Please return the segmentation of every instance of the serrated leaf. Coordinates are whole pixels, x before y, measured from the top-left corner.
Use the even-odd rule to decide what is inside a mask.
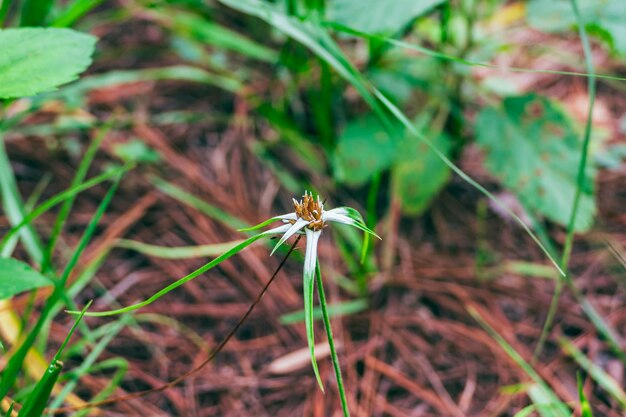
[[[501,107],[490,107],[483,109],[477,117],[476,126],[477,141],[486,150],[486,165],[490,172],[500,179],[507,188],[514,192],[525,206],[542,214],[551,220],[564,226],[568,223],[576,190],[576,181],[581,149],[581,138],[575,131],[566,115],[547,98],[533,95],[518,97],[512,97],[505,99]],[[577,218],[574,227],[576,231],[585,231],[591,226],[596,209],[593,194],[593,183],[595,171],[590,164],[585,175]]]
[[[0,300],[6,299],[23,292],[45,286],[52,285],[51,281],[25,263],[12,258],[0,258]]]
[[[360,185],[364,183],[377,173],[389,167],[394,159],[397,138],[391,138],[374,114],[369,114],[349,122],[340,136],[333,160],[335,178],[339,181],[351,185]],[[398,128],[398,138],[402,133],[402,129]]]
[[[45,28],[0,29],[0,87],[0,98],[13,98],[31,96],[41,92],[53,90],[60,85],[73,81],[89,66],[96,41],[95,37],[68,29]]]
[[[404,213],[411,215],[416,215],[422,213],[450,178],[451,170],[426,144],[411,136],[406,138],[399,147],[399,153],[393,169],[393,185],[398,196]],[[452,146],[452,142],[449,137],[443,134],[431,135],[434,144],[442,152],[448,156]]]
[[[622,0],[578,0],[578,7],[583,21],[590,32],[606,40],[614,50],[621,54],[626,54],[626,9],[626,3]],[[576,24],[576,18],[573,11],[570,0],[530,0],[527,9],[528,23],[535,28],[547,32],[558,33],[573,29]]]
[[[372,33],[395,32],[399,31],[417,17],[424,14],[443,2],[443,0],[387,0],[383,1],[377,0],[329,0],[327,6],[329,19],[346,26],[365,32]]]

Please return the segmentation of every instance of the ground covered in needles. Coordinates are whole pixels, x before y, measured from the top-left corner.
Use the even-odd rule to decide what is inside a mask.
[[[373,202],[380,216],[374,227],[383,241],[374,241],[366,266],[348,265],[341,252],[351,245],[337,246],[332,228],[323,231],[318,251],[328,302],[352,306],[353,312],[332,317],[351,411],[356,416],[512,416],[530,403],[523,386],[532,380],[487,328],[494,329],[549,385],[562,401],[578,407],[577,374],[588,375],[571,352],[575,347],[623,387],[626,381],[625,363],[607,345],[583,311],[580,301],[566,288],[558,306],[554,326],[539,357],[532,359],[551,300],[557,274],[529,236],[507,215],[466,182],[454,176],[420,216],[404,216],[383,186]],[[106,310],[139,302],[206,263],[213,255],[169,259],[167,250],[149,253],[133,241],[164,247],[183,247],[235,242],[246,237],[236,230],[293,210],[292,197],[300,198],[305,189],[295,192],[294,184],[315,183],[329,207],[351,206],[367,214],[368,188],[337,185],[320,153],[310,154],[321,166],[301,162],[306,153],[283,139],[291,125],[279,130],[265,118],[276,95],[306,95],[284,89],[272,65],[234,57],[246,76],[246,88],[235,95],[215,86],[176,80],[111,83],[86,93],[83,107],[70,111],[60,103],[51,102],[6,136],[5,143],[22,195],[29,196],[45,181],[42,200],[69,187],[86,146],[104,131],[100,128],[68,130],[60,123],[69,116],[75,124],[96,119],[112,121],[89,174],[97,174],[115,162],[129,143],[147,155],[159,154],[158,161],[144,161],[122,178],[120,186],[70,280],[89,276],[89,283],[75,298],[80,307],[93,298],[92,310]],[[318,362],[327,393],[320,392],[310,365],[304,323],[287,315],[302,310],[302,263],[305,245],[303,238],[258,306],[214,360],[181,383],[162,392],[98,407],[92,415],[123,416],[339,416],[341,409],[321,321],[316,321]],[[202,362],[238,322],[286,254],[284,250],[268,256],[276,240],[265,239],[130,316],[86,319],[91,327],[116,321],[100,359],[118,359],[128,371],[114,383],[111,398],[162,386]],[[626,246],[626,166],[601,170],[596,183],[599,211],[592,231],[576,236],[569,270],[582,295],[624,339],[626,332],[626,274],[618,255]],[[125,14],[85,23],[100,37],[98,54],[86,76],[104,74],[112,70],[154,68],[181,64],[180,57],[170,51],[172,38],[163,16],[147,7],[107,1],[98,16],[119,7]],[[554,74],[507,74],[510,82],[557,99],[584,124],[587,99],[586,80]],[[104,183],[79,194],[54,259],[62,266],[109,187]],[[617,119],[626,112],[626,101],[609,82],[600,82],[594,120],[610,142],[624,142]],[[460,150],[456,160],[465,172],[505,199],[510,196],[484,167],[483,151],[471,144]],[[585,389],[596,416],[618,417],[624,414],[618,401],[587,377]],[[115,380],[114,367],[84,375],[75,395],[87,401]],[[529,29],[515,33],[517,43],[555,42],[572,53],[582,54],[577,37],[559,39]],[[49,332],[50,347],[59,346],[73,322],[73,317],[59,313]],[[230,28],[252,27],[234,11],[218,6],[219,18]],[[516,66],[548,68],[554,62],[534,61],[521,52],[507,57]],[[35,228],[45,237],[54,225],[55,209],[35,221]],[[557,245],[565,244],[565,229],[546,221],[546,231]],[[80,365],[88,351],[78,349],[65,360],[67,370]],[[598,48],[596,59],[622,71],[625,67]],[[25,311],[30,297],[27,293],[12,300],[16,311]],[[281,53],[304,54],[295,43],[284,47]],[[482,68],[472,68],[474,78],[485,76]],[[1,215],[0,228],[8,229],[8,219]],[[20,246],[15,255],[28,258]],[[466,109],[468,119],[476,116],[472,109]],[[356,112],[364,105],[354,98]]]

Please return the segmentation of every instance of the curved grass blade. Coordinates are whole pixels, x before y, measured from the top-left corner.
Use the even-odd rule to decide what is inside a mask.
[[[335,30],[369,40],[388,43],[401,48],[419,52],[424,54],[441,60],[448,61],[463,65],[487,68],[503,71],[521,73],[537,73],[578,77],[603,79],[617,81],[626,81],[626,78],[617,76],[605,75],[590,73],[541,69],[500,66],[478,61],[469,60],[464,58],[453,56],[418,45],[380,35],[365,33],[334,22],[322,22],[323,25]]]
[[[468,312],[489,335],[507,354],[531,379],[534,383],[529,389],[529,393],[539,412],[542,416],[569,417],[571,412],[566,404],[560,401],[554,392],[534,369],[482,316],[473,306],[465,306]]]
[[[99,317],[116,315],[136,310],[152,303],[168,293],[189,281],[199,276],[210,269],[216,266],[220,263],[228,259],[259,239],[268,235],[264,233],[253,236],[240,243],[234,247],[198,269],[169,285],[143,301],[123,308],[99,312],[90,312],[85,315],[95,317]],[[79,314],[79,311],[66,311],[71,314]]]
[[[621,388],[619,383],[599,366],[595,364],[586,356],[572,343],[568,340],[560,337],[559,342],[562,349],[578,363],[596,383],[614,399],[618,402],[622,410],[626,410],[626,392]]]
[[[191,246],[173,247],[169,247],[153,245],[137,241],[124,239],[119,239],[114,246],[121,248],[130,249],[149,256],[166,259],[181,259],[196,258],[212,256],[216,256],[229,250],[235,246],[243,242],[243,239],[225,243]]]
[[[50,397],[53,388],[57,381],[63,365],[59,358],[64,350],[78,325],[78,324],[91,304],[91,300],[84,308],[77,318],[61,346],[50,363],[46,371],[29,396],[24,406],[18,414],[18,417],[39,417],[41,416]]]

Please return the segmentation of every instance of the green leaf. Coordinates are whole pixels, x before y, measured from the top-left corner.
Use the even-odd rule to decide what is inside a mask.
[[[45,286],[51,285],[54,283],[25,263],[12,258],[0,258],[0,300],[6,299],[22,292]]]
[[[362,117],[349,122],[340,136],[333,160],[334,176],[339,181],[351,185],[360,185],[364,183],[377,173],[389,167],[394,160],[397,139],[391,138],[379,121],[372,113]],[[402,135],[402,128],[397,128],[397,137]]]
[[[364,32],[374,33],[391,32],[398,32],[414,19],[424,14],[443,2],[443,0],[387,0],[383,1],[377,0],[328,0],[328,19]]]
[[[393,169],[393,186],[400,197],[403,212],[412,215],[420,214],[427,208],[432,200],[449,180],[451,173],[450,168],[438,157],[436,153],[423,142],[413,136],[408,136],[399,147],[398,157]],[[434,144],[440,151],[448,156],[452,146],[452,142],[449,137],[444,134],[435,135],[429,134]]]
[[[568,225],[576,190],[576,180],[581,148],[581,141],[565,114],[546,98],[533,95],[506,98],[500,108],[492,107],[483,109],[477,117],[476,126],[477,141],[486,151],[486,167],[503,182],[505,186],[514,192],[525,206],[541,213],[551,220],[562,225]],[[592,224],[596,209],[593,194],[593,181],[595,174],[593,167],[588,167],[584,180],[577,219],[574,228],[578,232],[587,230]]]
[[[31,96],[41,92],[53,90],[58,86],[77,79],[79,74],[85,70],[90,64],[96,41],[95,37],[67,29],[43,28],[0,29],[0,49],[2,53],[0,57],[0,98],[11,98]]]
[[[585,26],[592,33],[607,41],[613,50],[621,54],[626,54],[626,26],[624,22],[626,18],[626,7],[623,0],[578,0],[579,10]],[[570,30],[576,26],[576,18],[572,8],[570,0],[531,0],[527,7],[528,22],[533,28],[552,33],[560,33]]]

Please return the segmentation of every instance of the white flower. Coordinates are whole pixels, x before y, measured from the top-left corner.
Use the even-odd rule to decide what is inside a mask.
[[[303,275],[304,305],[306,330],[313,368],[320,387],[323,388],[314,355],[313,312],[313,298],[315,277],[317,265],[317,245],[323,229],[328,226],[328,222],[335,222],[353,226],[380,239],[378,235],[366,226],[359,212],[349,207],[341,207],[325,211],[319,195],[314,199],[312,194],[305,192],[302,200],[298,201],[293,198],[294,212],[274,217],[256,226],[245,230],[252,230],[260,228],[280,220],[286,223],[279,227],[263,232],[263,235],[284,233],[272,251],[272,255],[279,246],[292,236],[298,233],[303,234],[303,229],[307,239]]]

